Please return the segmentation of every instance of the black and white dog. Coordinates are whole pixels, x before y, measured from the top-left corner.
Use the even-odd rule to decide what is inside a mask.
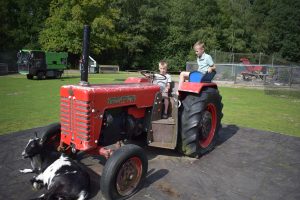
[[[19,172],[26,173],[37,173],[38,175],[32,178],[31,181],[32,184],[35,189],[40,189],[45,186],[48,191],[36,199],[72,199],[83,200],[87,199],[90,182],[89,176],[87,172],[82,169],[77,163],[67,156],[63,154],[60,155],[58,152],[49,151],[43,147],[42,139],[36,137],[35,139],[30,139],[22,154],[23,158],[30,158],[31,162],[32,169],[24,169]]]

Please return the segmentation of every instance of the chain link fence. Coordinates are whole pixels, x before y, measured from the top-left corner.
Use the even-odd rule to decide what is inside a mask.
[[[268,55],[267,55],[263,53],[242,53],[224,52],[215,50],[209,53],[212,57],[215,63],[228,63],[235,64],[240,63],[241,59],[246,58],[252,63],[257,64],[265,64],[270,66],[279,65],[287,66],[294,65],[298,65],[299,67],[299,64],[291,62],[281,58],[278,54]]]
[[[212,56],[217,68],[217,73],[213,81],[223,84],[228,84],[239,85],[247,87],[262,87],[267,95],[294,96],[300,99],[300,64],[289,62],[276,56],[275,54],[270,56],[260,53],[256,54],[236,53],[214,51],[209,53]],[[186,62],[186,69],[189,71],[197,70],[198,66],[196,62]]]

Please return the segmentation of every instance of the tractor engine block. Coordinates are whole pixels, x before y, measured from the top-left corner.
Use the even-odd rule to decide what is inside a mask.
[[[112,109],[105,111],[103,122],[100,135],[99,144],[99,145],[103,146],[107,146],[115,143],[122,140],[130,140],[142,134],[144,130],[143,127],[144,118],[136,118],[131,115],[128,114],[124,108],[115,108],[117,109]]]

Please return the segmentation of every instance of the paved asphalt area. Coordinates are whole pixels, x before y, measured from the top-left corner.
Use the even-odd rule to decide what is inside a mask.
[[[146,148],[149,164],[148,174],[143,189],[141,190],[130,199],[134,200],[144,199],[155,200],[183,199],[186,200],[251,200],[257,199],[266,200],[300,200],[300,138],[292,137],[270,132],[262,131],[246,128],[241,128],[234,125],[227,125],[222,128],[220,132],[221,136],[219,144],[213,151],[199,159],[194,159],[183,156],[175,151],[155,148]],[[44,191],[34,191],[30,185],[29,180],[34,174],[20,174],[18,169],[29,168],[30,166],[29,160],[22,160],[21,153],[34,131],[40,132],[44,127],[18,132],[12,134],[0,136],[0,200],[24,200],[36,197]],[[101,199],[100,186],[99,179],[100,181],[103,160],[99,159],[98,157],[82,156],[80,161],[88,171],[90,175],[92,184],[90,199]]]

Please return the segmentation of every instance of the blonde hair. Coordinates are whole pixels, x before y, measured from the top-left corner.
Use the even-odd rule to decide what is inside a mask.
[[[198,41],[193,45],[193,49],[194,48],[197,46],[204,48],[205,48],[205,46],[204,42]]]
[[[160,61],[159,62],[159,66],[165,67],[168,68],[168,63],[166,61],[162,60]]]

